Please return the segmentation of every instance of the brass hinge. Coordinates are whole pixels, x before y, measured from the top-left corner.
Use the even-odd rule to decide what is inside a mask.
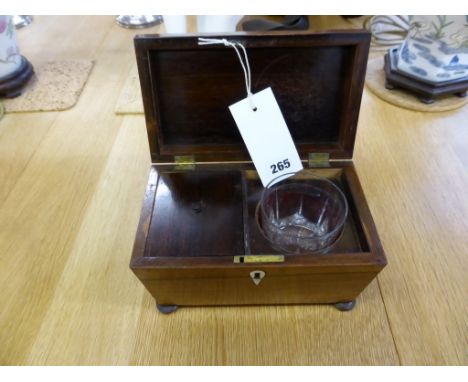
[[[330,167],[330,162],[329,164],[330,157],[329,153],[309,153],[308,156],[308,164],[310,168],[319,167]]]
[[[181,170],[191,170],[195,169],[196,163],[195,159],[193,155],[183,155],[179,156],[175,156],[174,158],[174,162],[175,164],[174,169]]]

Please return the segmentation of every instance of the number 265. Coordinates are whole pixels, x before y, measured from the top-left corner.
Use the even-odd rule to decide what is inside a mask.
[[[282,171],[286,168],[288,168],[290,167],[290,163],[288,159],[284,159],[284,160],[270,166],[270,167],[272,170],[272,174],[279,173],[277,172]]]

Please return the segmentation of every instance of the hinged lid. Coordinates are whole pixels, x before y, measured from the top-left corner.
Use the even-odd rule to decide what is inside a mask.
[[[271,87],[278,102],[302,160],[307,161],[309,153],[328,153],[331,159],[352,158],[370,40],[370,35],[367,31],[351,30],[314,33],[302,32],[237,33],[229,35],[209,35],[214,38],[226,38],[240,42],[247,48],[252,74],[252,93]],[[198,46],[198,35],[173,36],[141,35],[134,38],[151,155],[153,163],[174,163],[174,156],[191,156],[198,162],[251,161],[250,157],[229,111],[228,106],[246,97],[243,73],[236,54],[231,48],[220,45]]]

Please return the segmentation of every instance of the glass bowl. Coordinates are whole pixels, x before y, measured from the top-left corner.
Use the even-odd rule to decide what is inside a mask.
[[[295,176],[277,183],[275,179],[272,186],[268,185],[264,190],[257,209],[257,222],[260,229],[269,242],[276,248],[287,253],[295,254],[318,253],[323,253],[336,242],[342,233],[348,212],[348,206],[345,195],[334,183],[327,179],[318,177],[309,177],[299,181]]]

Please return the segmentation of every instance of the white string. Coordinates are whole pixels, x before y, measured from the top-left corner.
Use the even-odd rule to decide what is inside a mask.
[[[253,101],[251,90],[251,72],[248,58],[247,53],[245,47],[241,43],[228,41],[227,39],[204,38],[200,37],[198,40],[198,45],[208,45],[223,44],[234,49],[238,57],[244,73],[245,82],[247,95],[252,110],[256,111],[257,109]],[[238,47],[242,49],[244,56],[245,64],[239,51]]]

